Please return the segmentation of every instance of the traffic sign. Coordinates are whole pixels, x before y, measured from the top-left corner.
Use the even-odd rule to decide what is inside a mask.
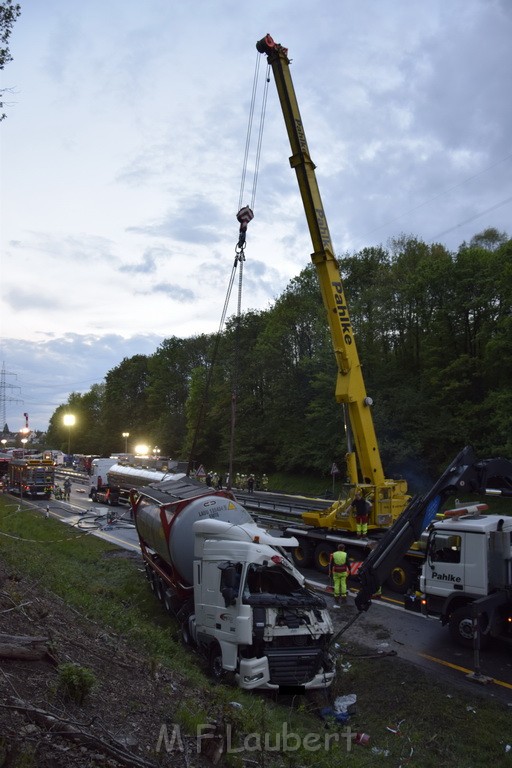
[[[206,473],[204,468],[203,465],[200,465],[196,471],[195,475],[199,478],[203,478],[206,477]]]

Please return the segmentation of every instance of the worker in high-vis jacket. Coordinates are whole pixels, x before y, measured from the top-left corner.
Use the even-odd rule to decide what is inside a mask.
[[[347,580],[349,569],[347,559],[347,555],[344,544],[339,544],[337,550],[331,553],[329,567],[329,575],[333,578],[335,608],[340,608],[340,602],[346,602],[347,594]]]

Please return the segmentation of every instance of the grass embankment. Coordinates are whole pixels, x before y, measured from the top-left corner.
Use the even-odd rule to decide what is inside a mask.
[[[0,497],[0,557],[11,573],[20,578],[34,579],[83,615],[119,635],[151,663],[168,666],[186,678],[189,695],[183,701],[169,701],[169,718],[192,736],[198,724],[228,716],[238,734],[223,764],[240,768],[244,765],[337,768],[342,764],[357,768],[381,765],[431,768],[453,764],[461,768],[482,768],[512,764],[512,754],[506,754],[506,743],[512,743],[510,712],[504,706],[477,695],[465,695],[432,681],[432,677],[396,658],[364,658],[365,650],[344,646],[339,659],[340,669],[334,689],[327,694],[289,698],[244,693],[232,686],[211,684],[196,656],[180,644],[178,627],[150,593],[139,562],[105,555],[113,548],[104,542],[27,508],[19,510],[14,499]],[[347,755],[346,725],[326,725],[317,712],[340,695],[357,694],[357,711],[348,724],[352,731],[369,733],[371,740],[367,746],[352,745]],[[8,617],[2,617],[3,631],[8,631]],[[232,707],[233,700],[241,704],[242,708]],[[399,734],[390,732],[400,724]]]

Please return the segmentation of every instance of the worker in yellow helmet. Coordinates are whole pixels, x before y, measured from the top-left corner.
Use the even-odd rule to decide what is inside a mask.
[[[334,588],[334,599],[335,601],[334,608],[340,608],[340,602],[346,602],[347,594],[347,580],[349,569],[347,559],[347,555],[344,544],[339,544],[337,550],[331,553],[329,567],[329,575],[332,576]]]

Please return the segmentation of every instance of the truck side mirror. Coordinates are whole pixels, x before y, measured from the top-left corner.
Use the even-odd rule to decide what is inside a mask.
[[[228,563],[223,563],[218,566],[221,571],[221,579],[220,590],[225,602],[225,606],[228,607],[235,604],[239,592],[240,580],[240,571],[234,563],[226,562]]]
[[[237,580],[237,571],[236,567],[232,564],[221,564],[218,566],[222,573],[221,578],[221,587],[235,587]]]
[[[231,587],[225,587],[221,589],[221,593],[224,599],[225,605],[226,608],[236,603],[236,599],[238,595],[238,590]]]

